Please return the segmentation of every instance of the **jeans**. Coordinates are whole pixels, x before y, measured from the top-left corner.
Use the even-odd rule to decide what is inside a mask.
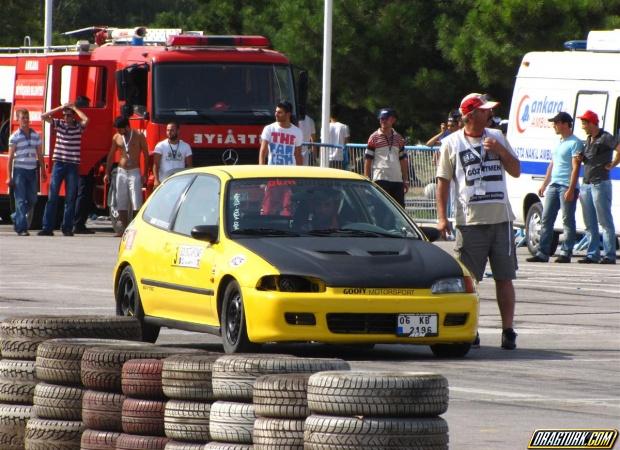
[[[576,228],[575,215],[578,193],[578,191],[575,192],[575,197],[573,201],[568,202],[564,199],[564,195],[569,187],[553,183],[548,186],[546,191],[543,211],[541,235],[538,250],[536,256],[548,260],[550,256],[551,245],[554,234],[554,224],[559,211],[561,208],[564,237],[564,241],[560,250],[560,254],[571,258],[576,239]]]
[[[43,230],[48,231],[52,231],[55,226],[56,213],[60,187],[63,179],[65,183],[65,199],[63,221],[61,226],[62,232],[72,232],[73,226],[75,204],[78,182],[78,164],[54,161],[49,190],[48,199],[45,209],[43,220]]]
[[[28,231],[28,214],[34,206],[37,200],[37,169],[28,169],[13,167],[13,174],[15,205],[14,228],[17,233]]]
[[[94,206],[92,198],[94,183],[93,170],[86,175],[80,175],[79,177],[76,201],[74,223],[74,229],[80,230],[86,228],[86,222],[90,213],[94,210]]]
[[[583,184],[580,197],[586,229],[590,237],[587,253],[587,257],[595,261],[599,261],[600,257],[599,252],[600,243],[599,224],[603,231],[602,236],[604,257],[613,261],[616,261],[616,241],[615,230],[611,211],[612,199],[612,184],[611,180],[607,180],[594,184]]]

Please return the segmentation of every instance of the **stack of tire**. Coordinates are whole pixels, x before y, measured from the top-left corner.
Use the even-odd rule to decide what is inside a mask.
[[[168,400],[165,406],[164,425],[166,437],[171,439],[166,446],[164,450],[200,450],[212,439],[209,431],[211,406],[215,399],[212,380],[213,365],[223,354],[211,353],[210,354],[188,355],[178,355],[164,359],[161,379],[163,392]]]
[[[197,349],[159,346],[147,343],[137,343],[133,345],[108,347],[93,347],[86,350],[82,356],[81,371],[81,379],[85,389],[82,405],[82,419],[86,429],[82,435],[81,450],[163,450],[168,440],[164,435],[164,401],[160,399],[148,399],[128,397],[122,393],[122,376],[124,364],[131,360],[144,360],[163,359],[176,354],[199,353]],[[160,376],[156,372],[154,377]]]
[[[273,443],[277,441],[277,436],[269,434],[269,429],[260,435],[259,442],[255,442],[253,438],[255,422],[257,418],[253,401],[253,392],[255,384],[258,378],[264,375],[299,373],[311,373],[328,370],[350,370],[348,363],[340,359],[322,358],[301,358],[287,355],[267,354],[250,354],[248,355],[226,355],[219,358],[213,366],[213,391],[217,401],[211,405],[210,416],[210,434],[213,441],[205,446],[205,450],[224,449],[234,445],[235,450],[271,448],[269,443],[263,445],[262,440]],[[280,448],[290,448],[284,446]]]
[[[375,450],[401,448],[416,450],[448,450],[448,424],[439,415],[448,410],[448,381],[440,374],[403,372],[397,373],[336,371],[313,374],[308,381],[308,405],[313,414],[306,418],[304,436],[304,449],[309,450]]]
[[[30,316],[8,318],[0,323],[0,349],[2,356],[0,363],[0,448],[4,450],[15,450],[49,448],[38,444],[44,440],[51,442],[60,435],[67,434],[67,430],[57,429],[56,424],[45,419],[34,419],[29,422],[32,412],[32,406],[37,384],[36,365],[35,361],[39,345],[49,339],[62,338],[124,339],[137,340],[141,338],[140,324],[137,320],[127,317],[105,316]],[[57,395],[57,388],[40,388],[41,395]],[[73,425],[67,428],[72,430],[69,434],[78,429]]]

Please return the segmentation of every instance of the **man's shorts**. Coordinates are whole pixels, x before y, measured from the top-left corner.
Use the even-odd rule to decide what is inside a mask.
[[[128,170],[118,167],[117,169],[116,188],[116,209],[120,211],[128,211],[130,206],[133,211],[138,211],[142,204],[143,199],[142,192],[142,183],[140,169],[138,168]]]
[[[456,226],[456,242],[455,251],[459,260],[469,269],[479,282],[483,279],[487,259],[489,260],[494,280],[512,280],[516,278],[517,262],[512,223],[508,222],[498,223],[499,224]]]

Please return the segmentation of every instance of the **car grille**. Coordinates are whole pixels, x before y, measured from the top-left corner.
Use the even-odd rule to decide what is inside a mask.
[[[387,313],[362,314],[356,313],[329,313],[326,317],[329,330],[333,333],[344,334],[395,334],[396,328],[397,314]]]

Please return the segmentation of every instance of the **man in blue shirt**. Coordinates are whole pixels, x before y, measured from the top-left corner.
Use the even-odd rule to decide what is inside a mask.
[[[560,112],[549,120],[553,125],[556,134],[561,136],[559,143],[552,153],[552,159],[547,169],[546,175],[538,192],[540,197],[544,197],[544,205],[540,240],[536,255],[527,259],[528,262],[546,262],[550,259],[551,246],[554,230],[554,224],[559,210],[562,210],[563,231],[565,238],[561,248],[560,255],[555,259],[555,263],[570,263],[576,236],[575,211],[577,200],[579,196],[578,180],[581,157],[583,153],[583,144],[572,132],[573,119],[567,112]]]

